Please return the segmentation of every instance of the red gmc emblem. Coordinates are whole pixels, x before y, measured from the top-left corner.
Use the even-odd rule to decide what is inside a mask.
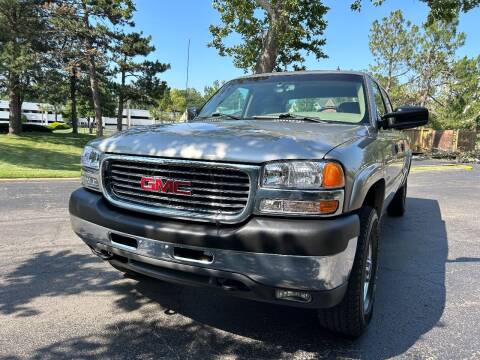
[[[177,195],[191,196],[192,194],[190,190],[181,189],[183,187],[187,187],[191,186],[191,181],[181,181],[173,179],[168,179],[156,177],[148,177],[142,176],[141,181],[141,189],[147,191],[179,194]]]

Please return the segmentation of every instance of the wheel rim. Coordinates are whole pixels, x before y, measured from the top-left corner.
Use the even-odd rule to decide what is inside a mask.
[[[365,266],[365,274],[363,291],[364,307],[364,313],[367,313],[370,305],[372,293],[371,289],[373,281],[374,274],[373,273],[373,259],[372,242],[369,238],[368,251]]]

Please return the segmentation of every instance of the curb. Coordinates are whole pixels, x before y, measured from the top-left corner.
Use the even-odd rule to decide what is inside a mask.
[[[455,164],[440,164],[436,165],[422,165],[412,166],[410,171],[412,172],[421,171],[436,171],[455,170],[462,170],[469,171],[473,170],[473,166],[469,165]]]

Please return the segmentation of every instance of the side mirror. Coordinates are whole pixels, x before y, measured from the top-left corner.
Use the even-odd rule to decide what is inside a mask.
[[[187,109],[187,116],[188,120],[192,120],[196,117],[198,116],[198,112],[196,107],[192,107]]]
[[[383,128],[398,129],[400,130],[412,128],[425,125],[428,123],[429,117],[429,110],[423,107],[418,107],[410,106],[408,107],[403,107],[397,108],[394,112],[388,113],[382,116],[382,120],[381,125]]]

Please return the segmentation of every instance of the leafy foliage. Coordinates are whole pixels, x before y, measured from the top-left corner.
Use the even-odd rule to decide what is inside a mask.
[[[372,25],[370,37],[370,48],[374,58],[374,62],[369,69],[389,92],[395,105],[414,104],[428,107],[432,115],[432,125],[437,128],[477,128],[480,117],[480,57],[456,59],[457,50],[465,43],[465,34],[457,31],[458,22],[456,19],[450,22],[441,21],[427,22],[418,27],[403,19],[401,11],[394,11],[380,22],[376,21]]]
[[[21,133],[21,106],[25,93],[38,78],[48,62],[48,53],[50,49],[50,40],[45,35],[49,30],[46,16],[41,5],[43,1],[27,0],[0,0],[0,89],[9,94],[10,106],[10,119],[9,123],[10,133],[17,134]]]
[[[425,3],[430,7],[430,12],[428,18],[428,23],[431,23],[437,20],[443,20],[441,21],[451,22],[455,20],[460,12],[468,12],[476,7],[480,6],[480,0],[419,0]],[[355,0],[351,5],[352,10],[357,11],[361,11],[362,0]],[[373,5],[378,6],[382,4],[386,0],[369,0]]]
[[[133,32],[128,34],[122,33],[115,34],[115,44],[111,50],[113,59],[116,65],[115,72],[119,74],[120,78],[120,82],[116,87],[116,91],[118,99],[117,108],[117,128],[120,132],[122,129],[124,102],[132,100],[137,103],[148,104],[153,104],[155,98],[161,97],[166,88],[166,83],[156,76],[170,68],[170,64],[164,64],[158,61],[151,61],[145,60],[141,62],[135,61],[139,57],[145,57],[156,49],[150,43],[152,37],[144,37],[142,33]],[[127,84],[128,78],[135,79]]]
[[[221,25],[210,25],[210,31],[213,38],[208,46],[216,48],[221,56],[232,56],[234,65],[246,71],[250,70],[259,73],[275,71],[279,71],[292,65],[294,69],[303,68],[304,54],[314,54],[317,59],[327,57],[321,47],[326,44],[322,36],[327,24],[323,18],[328,9],[321,1],[315,0],[213,0],[213,7],[220,13]],[[235,33],[240,36],[241,42],[234,45],[229,45],[229,36]]]

